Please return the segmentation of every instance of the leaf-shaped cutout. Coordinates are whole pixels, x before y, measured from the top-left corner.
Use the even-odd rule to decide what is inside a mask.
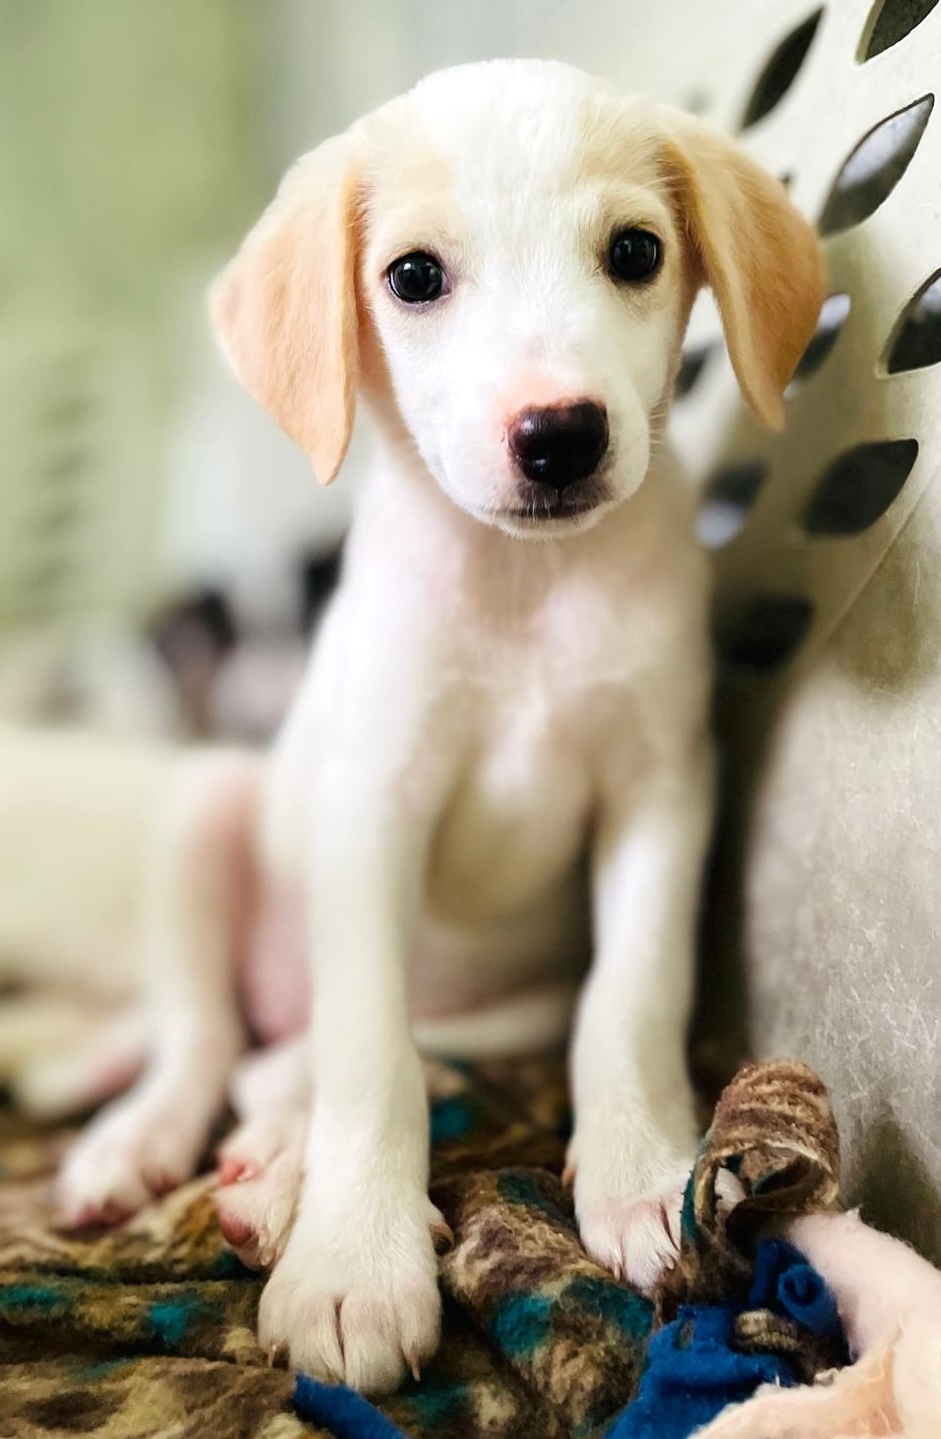
[[[719,341],[716,341],[692,348],[684,352],[675,385],[674,398],[681,399],[688,395],[698,383],[708,360],[721,349]]]
[[[303,632],[307,634],[324,605],[338,585],[342,565],[343,543],[310,551],[304,558],[301,565],[302,617],[301,621]]]
[[[815,332],[797,366],[786,393],[790,395],[800,384],[819,370],[834,346],[851,308],[850,297],[841,291],[827,297],[823,303]]]
[[[889,49],[910,34],[935,8],[940,0],[877,0],[864,30],[864,41],[860,58],[865,61]]]
[[[737,614],[720,629],[718,640],[719,651],[726,664],[734,669],[765,673],[781,666],[793,656],[809,630],[814,614],[812,603],[800,595],[759,595],[746,602]]]
[[[827,469],[811,497],[802,519],[803,527],[808,534],[818,536],[845,536],[861,533],[882,516],[899,494],[913,467],[919,450],[916,439],[898,439],[861,444],[839,456]]]
[[[898,373],[921,368],[941,362],[941,271],[938,271],[921,289],[904,309],[889,345],[885,368],[888,373]]]
[[[822,8],[811,15],[783,39],[772,54],[756,82],[743,117],[741,128],[746,129],[767,115],[778,105],[792,85],[806,57],[822,16]]]
[[[845,162],[833,185],[821,216],[819,227],[822,236],[836,233],[859,223],[875,212],[888,197],[901,179],[916,152],[933,107],[934,97],[927,94],[880,123],[861,140]]]
[[[697,527],[700,540],[707,548],[719,548],[731,542],[741,531],[769,472],[769,463],[761,459],[735,461],[720,469],[707,484],[697,518]]]

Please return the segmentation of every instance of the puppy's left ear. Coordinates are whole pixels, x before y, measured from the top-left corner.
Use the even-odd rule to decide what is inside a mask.
[[[229,362],[242,384],[308,454],[320,483],[330,484],[340,467],[349,443],[354,414],[357,373],[356,258],[356,207],[359,147],[353,131],[327,141],[297,163],[283,181],[277,196],[213,287],[210,298],[211,315]]]
[[[791,203],[782,184],[753,162],[737,145],[694,118],[677,111],[664,111],[668,132],[666,163],[701,277],[712,287],[721,315],[730,357],[743,395],[758,418],[773,430],[782,428],[784,421],[783,391],[815,329],[825,294],[826,274],[822,251],[816,232]]]

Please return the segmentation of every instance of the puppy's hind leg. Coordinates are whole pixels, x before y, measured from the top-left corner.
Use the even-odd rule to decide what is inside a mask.
[[[7,1082],[15,1104],[25,1112],[45,1121],[59,1120],[87,1112],[127,1088],[138,1077],[147,1060],[148,1042],[146,1015],[142,1006],[130,1004],[114,1013],[83,1012],[73,998],[66,1001],[75,1014],[77,1025],[67,1037],[22,1059],[9,1074]]]
[[[219,1154],[219,1187],[215,1197],[221,1232],[243,1262],[250,1268],[270,1269],[280,1257],[289,1236],[303,1180],[305,1142],[310,1114],[306,1107],[272,1107],[246,1120],[226,1140]]]
[[[268,1269],[278,1260],[288,1238],[304,1174],[304,1149],[312,1096],[310,1036],[306,1033],[242,1058],[230,1083],[230,1101],[241,1122],[221,1145],[218,1157],[217,1213],[224,1237],[249,1268]]]
[[[186,758],[161,809],[154,839],[150,884],[143,922],[150,1027],[149,1062],[141,1079],[126,1096],[105,1108],[66,1156],[57,1192],[65,1219],[76,1224],[117,1221],[153,1197],[190,1177],[202,1156],[213,1123],[223,1107],[229,1075],[244,1043],[237,996],[235,951],[254,875],[253,843],[261,778],[261,762],[242,753],[220,751]]]
[[[252,1119],[278,1108],[309,1108],[312,1094],[312,1082],[309,1033],[305,1032],[247,1055],[240,1060],[232,1075],[229,1090],[231,1107],[240,1120]]]

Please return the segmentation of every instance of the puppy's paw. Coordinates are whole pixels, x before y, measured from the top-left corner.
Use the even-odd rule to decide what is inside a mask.
[[[619,1278],[646,1293],[652,1290],[663,1272],[672,1267],[679,1253],[681,1211],[685,1187],[694,1160],[691,1153],[688,1158],[676,1153],[660,1153],[653,1161],[649,1155],[631,1162],[629,1151],[610,1146],[605,1154],[592,1146],[576,1147],[574,1140],[567,1169],[573,1178],[576,1215],[583,1244],[590,1255]]]
[[[598,1206],[584,1205],[579,1209],[579,1228],[585,1248],[594,1259],[618,1277],[647,1294],[653,1289],[662,1274],[673,1266],[678,1255],[680,1218],[683,1196],[682,1185],[648,1197],[631,1200],[622,1198],[612,1199]]]
[[[132,1094],[105,1109],[80,1136],[66,1156],[56,1186],[56,1201],[66,1223],[76,1226],[117,1223],[134,1213],[153,1198],[173,1189],[194,1174],[206,1142],[210,1120],[181,1098]]]
[[[422,1364],[432,1356],[438,1344],[441,1308],[433,1234],[444,1222],[425,1195],[380,1197],[366,1193],[349,1196],[349,1207],[341,1215],[331,1206],[329,1212],[304,1202],[284,1252],[263,1292],[259,1314],[259,1338],[272,1357],[322,1381],[343,1383],[368,1394],[392,1393],[409,1372],[417,1378]]]
[[[304,1168],[304,1148],[308,1122],[306,1111],[294,1109],[263,1114],[236,1129],[220,1149],[218,1167],[219,1187],[216,1194],[216,1208],[222,1233],[244,1264],[251,1268],[268,1269],[280,1258],[287,1242],[302,1183]]]

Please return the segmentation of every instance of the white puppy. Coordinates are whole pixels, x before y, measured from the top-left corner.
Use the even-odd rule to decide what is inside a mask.
[[[813,330],[824,290],[819,245],[780,187],[730,143],[687,116],[633,99],[560,64],[511,60],[439,73],[300,161],[216,288],[212,313],[239,379],[308,453],[324,484],[341,468],[359,394],[378,422],[378,451],[355,516],[342,581],[266,777],[261,846],[267,899],[302,938],[312,981],[311,1041],[301,1049],[314,1100],[292,1163],[304,1173],[293,1223],[261,1301],[261,1337],[299,1368],[374,1391],[391,1388],[435,1350],[440,1312],[428,1177],[428,1108],[413,1027],[448,1043],[448,1016],[466,1016],[470,1048],[492,1027],[496,1043],[521,1048],[561,1031],[584,970],[571,1050],[575,1125],[570,1156],[579,1226],[589,1252],[620,1275],[646,1285],[673,1251],[676,1204],[697,1141],[685,1051],[701,866],[713,808],[707,570],[692,533],[691,497],[659,447],[692,299],[704,281],[715,292],[742,392],[763,422],[781,425],[783,388]],[[239,1045],[226,950],[234,946],[233,903],[199,825],[183,862],[171,834],[154,947],[168,1024],[149,1076],[75,1151],[62,1180],[67,1207],[85,1217],[147,1189],[147,1136],[186,1116],[185,1169]],[[255,784],[246,776],[228,819],[234,833]],[[531,1008],[541,1022],[536,1038],[515,1022]]]

